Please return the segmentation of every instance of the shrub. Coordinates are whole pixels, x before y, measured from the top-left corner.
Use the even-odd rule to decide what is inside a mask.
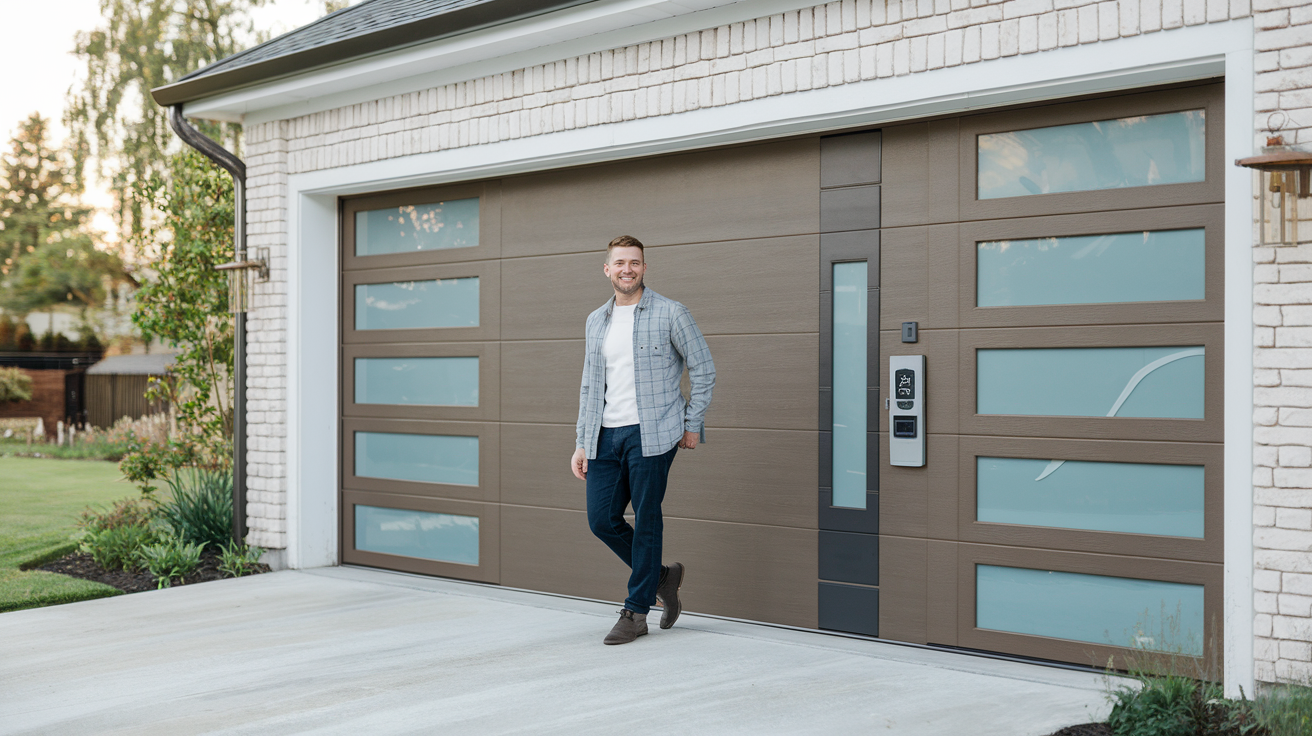
[[[150,499],[139,498],[125,498],[114,502],[108,509],[88,507],[82,511],[77,522],[79,528],[89,531],[96,531],[131,526],[147,526],[157,515],[159,507]]]
[[[0,368],[0,404],[10,402],[27,401],[32,399],[32,379],[28,374],[17,368]]]
[[[85,534],[82,541],[82,550],[89,552],[96,563],[107,570],[123,570],[134,569],[138,566],[140,552],[149,545],[157,541],[157,535],[146,525],[128,525],[90,531]]]
[[[1188,678],[1176,675],[1158,677],[1138,678],[1141,688],[1123,687],[1113,693],[1115,704],[1107,721],[1114,736],[1194,736],[1197,732],[1194,710],[1195,692],[1200,684]]]
[[[172,527],[174,534],[184,541],[197,544],[212,544],[218,548],[232,538],[232,476],[229,472],[194,468],[178,470],[166,479],[172,494],[172,499],[161,505],[160,517]]]
[[[259,560],[265,551],[259,547],[247,546],[243,543],[233,541],[220,548],[220,558],[219,571],[231,577],[240,577],[244,575],[262,572],[262,565]]]
[[[140,561],[151,575],[155,577],[159,588],[169,587],[174,580],[180,579],[195,571],[199,564],[200,555],[205,543],[188,543],[176,537],[170,537],[158,543],[142,546],[138,555]]]
[[[1270,736],[1304,736],[1312,732],[1312,688],[1301,686],[1286,686],[1264,694],[1255,702],[1255,711],[1259,720],[1269,731]]]

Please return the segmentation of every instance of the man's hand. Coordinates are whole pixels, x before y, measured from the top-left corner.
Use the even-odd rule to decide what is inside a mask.
[[[699,433],[685,431],[683,437],[679,442],[677,446],[682,449],[693,450],[697,447],[699,440]]]
[[[586,480],[587,468],[587,460],[584,448],[577,448],[571,460],[571,469],[576,478],[582,480]]]

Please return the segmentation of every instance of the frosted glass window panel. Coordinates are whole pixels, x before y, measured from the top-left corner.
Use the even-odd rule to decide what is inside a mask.
[[[977,414],[1010,415],[1166,418],[1202,419],[1204,410],[1204,347],[1158,347],[977,349]]]
[[[404,358],[356,358],[354,363],[355,379],[355,402],[359,404],[416,405],[429,406],[477,406],[479,386],[479,359],[475,357],[408,357]]]
[[[981,242],[977,244],[977,307],[1197,300],[1205,299],[1205,230],[1193,229]]]
[[[981,521],[1047,527],[1199,538],[1204,536],[1204,466],[976,457],[977,520]]]
[[[478,486],[478,437],[370,432],[357,432],[355,434],[355,475],[362,477],[474,486]]]
[[[479,325],[479,277],[368,284],[357,284],[355,288],[355,326],[357,330],[471,327]]]
[[[468,198],[427,204],[407,205],[382,209],[356,212],[355,219],[356,256],[362,256],[473,247],[479,245],[479,198]]]
[[[479,521],[477,517],[357,505],[355,509],[355,546],[358,550],[469,565],[479,565]]]
[[[1204,636],[1204,588],[1200,585],[986,565],[976,565],[976,627],[984,629],[1196,656],[1202,656]]]
[[[866,509],[867,469],[867,380],[868,264],[864,262],[833,263],[833,404],[832,507]]]
[[[1205,110],[1194,110],[988,134],[978,136],[978,200],[1045,194],[1199,182],[1205,181]]]

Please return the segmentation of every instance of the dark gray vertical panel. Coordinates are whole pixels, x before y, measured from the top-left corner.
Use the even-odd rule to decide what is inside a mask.
[[[856,230],[875,229],[880,228],[880,187],[876,185],[823,190],[820,197],[821,211],[821,232],[830,232]]]
[[[821,188],[880,183],[881,179],[881,131],[873,131],[826,137],[821,139]]]
[[[873,636],[879,636],[879,589],[869,588],[821,582],[818,586],[819,610],[819,628]]]
[[[826,531],[819,532],[819,577],[824,580],[875,586],[879,585],[879,536],[872,534]]]

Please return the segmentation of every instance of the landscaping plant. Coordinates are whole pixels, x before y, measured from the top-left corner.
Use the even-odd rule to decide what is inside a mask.
[[[226,470],[211,470],[199,468],[179,469],[166,479],[173,497],[160,505],[160,518],[172,528],[174,534],[184,541],[196,544],[212,544],[217,549],[231,539],[232,517],[232,474]]]
[[[239,577],[249,574],[255,574],[264,570],[260,560],[264,552],[263,548],[248,546],[240,542],[232,541],[220,548],[220,558],[219,571],[231,577]]]
[[[1267,729],[1269,736],[1306,736],[1312,733],[1312,688],[1306,686],[1288,685],[1266,692],[1256,700],[1254,709],[1259,720]]]
[[[107,570],[128,570],[135,569],[139,562],[139,553],[149,545],[157,541],[158,536],[148,525],[138,524],[115,527],[86,532],[82,540],[82,550],[90,554],[95,562]]]
[[[29,401],[32,397],[32,379],[23,371],[17,368],[0,368],[0,404],[8,402]]]
[[[188,543],[177,537],[168,537],[162,541],[144,546],[139,551],[139,561],[151,575],[155,577],[159,588],[171,587],[173,580],[179,580],[195,571],[199,564],[204,543]]]

